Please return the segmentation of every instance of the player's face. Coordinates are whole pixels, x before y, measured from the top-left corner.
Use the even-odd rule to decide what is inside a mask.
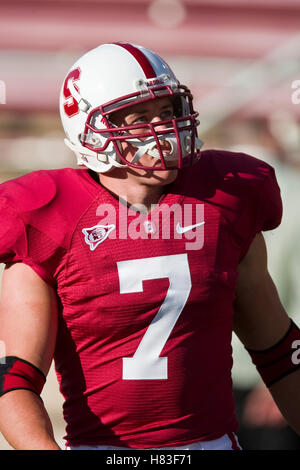
[[[146,123],[156,123],[172,119],[174,115],[174,110],[171,98],[165,97],[142,103],[138,103],[130,108],[130,111],[124,110],[114,113],[113,122],[119,126],[125,126]],[[138,164],[153,168],[153,170],[136,169],[131,167],[127,167],[127,172],[142,177],[147,178],[148,183],[162,182],[168,184],[176,179],[177,174],[177,170],[163,170],[155,171],[156,166],[161,167],[161,160],[146,153],[139,159]],[[127,161],[131,161],[136,152],[137,148],[129,142],[123,142],[122,145],[123,154]],[[171,149],[169,143],[165,141],[160,141],[161,149],[165,157],[166,166],[174,166],[174,160],[168,161],[168,153]],[[148,128],[141,128],[129,132],[136,134],[142,134],[148,131]],[[166,129],[166,125],[162,124],[161,126],[156,126],[156,130]],[[146,140],[142,136],[141,141]]]

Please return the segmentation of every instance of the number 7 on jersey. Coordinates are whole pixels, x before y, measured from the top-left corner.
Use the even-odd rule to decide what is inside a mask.
[[[133,357],[127,358],[123,358],[123,380],[155,380],[168,378],[168,358],[159,356],[173,329],[188,299],[191,288],[191,280],[187,254],[173,255],[123,261],[117,263],[120,285],[120,294],[128,293],[143,292],[143,280],[169,278],[169,287],[165,298],[160,308],[147,329]]]

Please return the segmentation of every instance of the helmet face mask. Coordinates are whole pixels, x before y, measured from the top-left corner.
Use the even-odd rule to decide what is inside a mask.
[[[148,170],[161,170],[182,168],[186,164],[192,162],[201,146],[201,141],[197,138],[198,114],[193,109],[191,92],[184,86],[179,84],[172,71],[163,60],[151,51],[140,47],[130,45],[130,51],[135,50],[147,57],[151,66],[151,59],[156,69],[156,76],[149,78],[142,76],[146,68],[138,63],[132,73],[132,61],[137,62],[135,57],[128,57],[127,48],[117,44],[107,44],[99,47],[79,59],[77,67],[71,69],[64,83],[63,89],[65,98],[67,88],[78,107],[78,113],[74,113],[74,105],[72,109],[72,116],[66,116],[65,105],[61,104],[61,114],[63,123],[68,139],[67,143],[77,155],[78,162],[98,172],[110,171],[114,167],[121,167],[125,166]],[[102,56],[106,54],[105,48],[109,48],[110,56],[112,51],[124,59],[124,52],[129,60],[128,74],[121,78],[121,88],[126,88],[126,81],[129,93],[119,94],[119,82],[115,80],[116,87],[111,86],[107,77],[108,86],[105,88],[105,80],[100,78],[95,82],[96,94],[99,88],[105,91],[110,89],[106,96],[114,98],[103,101],[105,93],[92,101],[88,94],[92,95],[90,87],[86,86],[87,93],[83,93],[82,85],[84,72],[84,60],[89,54],[97,52]],[[173,105],[175,115],[170,118],[156,122],[145,122],[129,125],[117,125],[114,116],[121,112],[130,114],[132,107],[138,104],[156,102],[162,98],[169,98]],[[139,160],[145,153],[156,159],[155,165],[145,166]],[[133,150],[133,154],[123,152],[125,141]],[[69,132],[72,128],[72,124],[80,120],[80,124],[77,128],[77,133]],[[79,62],[82,78],[73,71],[79,69]],[[148,74],[155,74],[153,66]],[[94,70],[86,70],[86,74],[91,74]],[[73,76],[78,77],[75,84]],[[162,70],[162,74],[157,73]]]
[[[149,145],[158,151],[153,155],[160,159],[160,166],[155,165],[155,170],[175,169],[183,167],[183,159],[194,156],[197,119],[197,114],[193,110],[190,115],[184,116],[181,110],[174,110],[174,118],[154,123],[142,123],[119,127],[114,123],[113,114],[120,111],[127,110],[129,114],[132,107],[138,103],[146,103],[150,100],[154,100],[165,97],[176,98],[182,100],[188,100],[190,109],[192,109],[191,97],[187,89],[184,91],[174,93],[169,87],[160,86],[151,89],[147,96],[138,92],[99,106],[91,111],[88,116],[85,126],[84,133],[81,137],[81,142],[83,146],[98,153],[104,152],[111,141],[118,157],[122,163],[134,168],[145,169],[153,169],[153,167],[140,164],[138,159],[134,158],[130,161],[123,155],[121,143],[125,141],[136,147],[139,144],[137,138],[145,148],[145,142]],[[169,142],[171,148],[171,152],[165,152],[162,148],[162,142]],[[104,145],[100,145],[102,139],[98,137],[103,135],[105,139]],[[173,165],[167,163],[171,156]],[[127,102],[132,99],[132,102]]]

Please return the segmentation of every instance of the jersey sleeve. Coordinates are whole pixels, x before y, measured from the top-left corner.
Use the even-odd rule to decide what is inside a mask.
[[[265,179],[260,192],[260,197],[258,207],[258,212],[256,226],[256,232],[272,230],[279,226],[281,222],[283,209],[282,204],[280,189],[277,181],[274,169],[271,167],[269,167],[269,171]]]
[[[3,198],[0,198],[0,218],[1,222],[0,227],[0,263],[11,263],[23,260],[26,256],[26,233],[24,225],[22,221],[14,211],[8,206]]]
[[[19,188],[15,181],[2,184],[0,190],[0,263],[10,264],[11,263],[21,262],[29,266],[46,282],[55,288],[56,282],[55,274],[57,270],[58,261],[61,256],[61,248],[52,237],[47,236],[47,231],[43,232],[42,228],[35,224],[35,220],[37,220],[36,211],[30,207],[25,208],[29,210],[23,210],[26,205],[26,198],[28,191],[21,194],[21,201],[18,192]],[[20,206],[21,210],[17,210]]]
[[[258,233],[275,229],[281,224],[283,209],[280,189],[276,179],[275,170],[270,165],[266,165],[265,170],[265,175],[264,179],[257,189],[257,197],[252,197],[252,203],[256,206],[253,211],[255,218],[253,228],[247,238],[242,250],[241,259],[245,256],[253,240]]]

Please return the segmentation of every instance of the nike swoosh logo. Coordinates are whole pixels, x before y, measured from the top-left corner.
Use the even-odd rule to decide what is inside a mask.
[[[176,230],[178,234],[183,234],[197,227],[201,226],[205,224],[205,221],[196,224],[184,227],[181,226],[179,222],[178,225],[177,223]]]

